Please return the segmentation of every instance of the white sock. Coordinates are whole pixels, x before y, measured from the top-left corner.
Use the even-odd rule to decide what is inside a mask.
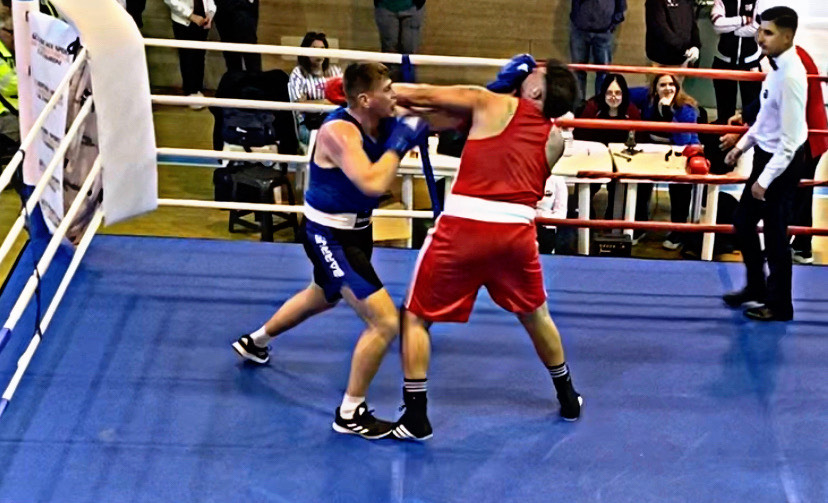
[[[365,397],[357,397],[351,396],[346,393],[343,398],[340,408],[340,416],[344,419],[352,419],[357,408],[361,404],[365,401]]]
[[[263,348],[267,346],[270,341],[271,337],[267,333],[264,325],[254,332],[249,335],[251,339],[255,345]]]

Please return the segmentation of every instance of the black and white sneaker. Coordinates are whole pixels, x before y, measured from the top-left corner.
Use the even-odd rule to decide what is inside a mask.
[[[269,360],[268,347],[260,347],[255,344],[250,336],[246,334],[242,336],[232,344],[233,349],[244,359],[260,364],[266,364]]]
[[[364,401],[357,408],[352,419],[345,419],[340,416],[340,408],[336,408],[335,419],[332,425],[333,430],[339,433],[360,435],[361,437],[372,440],[384,438],[390,434],[393,424],[390,422],[375,418]]]
[[[563,420],[570,422],[573,422],[578,420],[580,416],[581,408],[584,402],[582,396],[573,390],[573,392],[564,396],[557,395],[561,405],[560,414]]]
[[[406,408],[405,411],[398,421],[394,424],[392,432],[394,437],[398,439],[405,440],[424,441],[432,438],[433,434],[432,428],[426,414],[413,414],[411,410]]]

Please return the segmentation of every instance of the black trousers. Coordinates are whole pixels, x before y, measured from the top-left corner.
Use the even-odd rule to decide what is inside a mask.
[[[202,91],[203,87],[205,68],[205,61],[206,51],[194,49],[178,49],[179,57],[180,69],[182,77],[182,85],[184,94],[187,95]],[[173,21],[172,21],[174,37],[179,40],[207,41],[208,30],[204,29],[193,23],[185,26]]]
[[[742,252],[747,275],[747,289],[759,296],[766,298],[766,305],[778,315],[793,315],[792,294],[791,290],[792,262],[787,233],[788,224],[792,216],[794,195],[801,176],[804,160],[804,148],[798,149],[791,163],[781,175],[774,180],[766,190],[764,202],[752,197],[751,188],[773,155],[755,146],[753,168],[735,212],[734,221],[737,243]],[[765,252],[767,259],[769,274],[766,279],[764,267],[765,262],[756,228],[760,219],[764,224]]]
[[[221,41],[229,43],[242,43],[257,44],[257,29],[259,13],[259,0],[216,0],[216,13],[214,19]],[[244,70],[258,72],[262,70],[261,54],[252,53],[224,52],[223,54],[228,71],[240,71]]]
[[[718,118],[726,120],[734,115],[736,109],[737,91],[737,85],[741,96],[741,102],[743,108],[758,98],[761,91],[761,81],[741,81],[718,79],[714,79],[713,83],[716,100]],[[714,58],[712,65],[713,69],[739,70],[746,71],[758,67],[758,63],[749,65],[740,65],[725,62],[718,58]]]
[[[798,187],[794,197],[794,214],[792,224],[798,226],[813,227],[813,187]],[[821,156],[814,158],[806,144],[805,151],[805,161],[801,179],[814,179],[817,166],[818,166]],[[792,242],[792,246],[794,250],[808,252],[812,251],[812,235],[797,235]]]
[[[126,10],[134,20],[139,28],[143,28],[142,14],[145,9],[146,5],[146,0],[126,0]]]

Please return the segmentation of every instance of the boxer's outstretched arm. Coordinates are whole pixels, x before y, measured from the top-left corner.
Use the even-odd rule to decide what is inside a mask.
[[[421,107],[442,109],[454,112],[470,113],[484,106],[488,100],[489,95],[495,95],[482,87],[476,86],[438,86],[423,84],[398,84],[392,84],[397,97],[397,104],[404,107]]]

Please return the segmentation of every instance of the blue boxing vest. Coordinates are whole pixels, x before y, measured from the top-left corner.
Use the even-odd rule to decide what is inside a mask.
[[[322,212],[334,214],[341,213],[369,213],[378,206],[379,198],[366,195],[349,179],[339,167],[321,168],[314,161],[315,148],[309,163],[309,172],[310,176],[308,189],[305,194],[305,201],[313,208]],[[383,119],[379,126],[379,137],[376,141],[366,134],[357,120],[348,112],[346,108],[342,107],[330,113],[323,124],[335,120],[343,120],[354,124],[359,130],[362,136],[363,148],[372,163],[377,162],[386,151],[384,146],[394,122],[393,118]]]

